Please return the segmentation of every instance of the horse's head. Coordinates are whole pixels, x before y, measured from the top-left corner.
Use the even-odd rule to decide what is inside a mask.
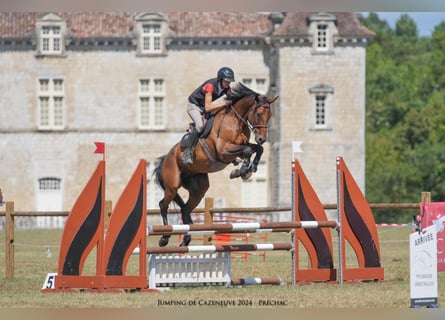
[[[259,144],[263,144],[267,138],[268,123],[272,115],[271,104],[279,97],[270,98],[255,92],[241,83],[238,83],[232,87],[232,91],[228,99],[232,100],[234,110],[240,120],[246,123],[255,136],[255,141]]]
[[[251,126],[252,126],[252,130],[255,136],[255,140],[257,144],[262,144],[267,141],[268,125],[269,121],[272,115],[271,106],[272,103],[275,102],[278,97],[271,98],[261,95],[255,95],[255,102],[249,110],[247,115],[247,119]]]

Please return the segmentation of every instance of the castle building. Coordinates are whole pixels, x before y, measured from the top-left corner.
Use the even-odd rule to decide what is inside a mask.
[[[320,12],[118,12],[88,12],[82,13],[60,12],[0,12],[0,187],[6,201],[14,201],[16,211],[69,210],[103,155],[94,154],[96,141],[105,142],[106,176],[106,197],[115,203],[140,159],[146,159],[148,172],[147,204],[149,208],[156,208],[161,195],[150,174],[158,157],[167,152],[184,134],[190,120],[186,112],[188,95],[205,80],[216,76],[216,71],[223,66],[230,66],[235,72],[235,78],[259,93],[280,98],[273,104],[273,115],[269,129],[269,137],[259,170],[247,181],[229,179],[232,164],[226,170],[210,175],[210,188],[206,196],[214,198],[216,207],[291,206],[291,163],[293,157],[299,160],[312,185],[323,203],[336,203],[336,156],[343,156],[362,191],[365,184],[365,97],[366,47],[374,33],[362,25],[358,14],[349,12],[324,13]],[[292,145],[300,145],[301,152],[293,153]]]

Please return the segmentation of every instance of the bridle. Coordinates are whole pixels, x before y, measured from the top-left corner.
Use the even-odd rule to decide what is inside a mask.
[[[255,112],[256,110],[261,107],[266,108],[270,108],[267,97],[264,97],[263,99],[250,107],[246,113],[245,117],[242,116],[237,112],[235,108],[231,108],[238,119],[242,122],[253,132],[257,129],[262,128],[266,128],[266,130],[268,129],[268,125],[253,124],[253,125],[246,119],[253,108]]]

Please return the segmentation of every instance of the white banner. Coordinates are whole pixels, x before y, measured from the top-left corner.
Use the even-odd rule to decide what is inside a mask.
[[[410,281],[411,307],[419,307],[424,306],[433,308],[438,306],[437,271],[437,241],[436,226],[432,226],[425,228],[420,232],[410,233]]]

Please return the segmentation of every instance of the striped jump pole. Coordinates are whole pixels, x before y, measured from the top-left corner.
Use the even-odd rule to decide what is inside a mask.
[[[149,255],[153,254],[194,253],[204,253],[227,252],[252,251],[269,251],[284,250],[288,251],[293,249],[293,243],[280,243],[266,244],[260,243],[262,244],[243,244],[221,245],[201,245],[195,246],[173,247],[149,247],[146,251]]]
[[[304,229],[331,228],[336,228],[337,224],[336,221],[295,221],[293,222],[262,222],[240,223],[202,224],[183,225],[149,226],[148,231],[149,235],[169,234],[173,235],[178,234],[187,234],[191,232],[216,233],[254,232],[258,231],[267,232],[282,232],[287,230],[303,228]]]
[[[262,277],[260,278],[234,278],[231,280],[231,284],[234,285],[240,286],[241,285],[286,285],[286,282],[284,282],[278,277]]]

